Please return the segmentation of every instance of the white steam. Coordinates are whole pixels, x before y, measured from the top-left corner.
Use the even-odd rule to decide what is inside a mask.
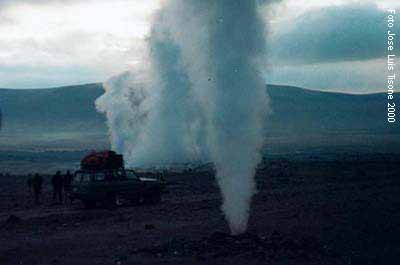
[[[223,196],[223,210],[233,234],[243,233],[247,227],[251,200],[255,190],[254,171],[261,158],[260,150],[263,144],[263,127],[268,105],[265,86],[261,73],[261,62],[265,62],[265,24],[260,15],[260,6],[267,1],[247,0],[202,0],[171,0],[166,2],[155,17],[151,34],[148,40],[148,53],[149,68],[141,71],[146,73],[144,78],[138,79],[136,73],[126,74],[110,80],[106,86],[106,92],[97,102],[98,108],[107,114],[113,148],[124,154],[130,164],[139,165],[148,165],[156,163],[184,162],[196,160],[212,160],[216,167],[216,177]]]

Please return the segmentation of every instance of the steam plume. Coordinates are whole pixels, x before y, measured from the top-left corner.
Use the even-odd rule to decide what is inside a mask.
[[[254,172],[261,157],[260,152],[263,142],[263,123],[267,109],[267,99],[264,82],[260,72],[261,64],[265,59],[265,24],[259,14],[261,5],[268,1],[246,0],[171,0],[166,2],[155,17],[149,42],[150,76],[143,91],[135,86],[130,85],[129,92],[138,95],[145,95],[140,102],[146,107],[137,108],[137,104],[129,105],[130,100],[123,99],[122,108],[111,102],[115,101],[113,93],[120,94],[118,85],[113,84],[103,97],[98,100],[98,107],[108,114],[114,149],[124,142],[123,153],[131,158],[131,163],[146,162],[151,163],[157,160],[172,162],[178,157],[178,161],[198,159],[210,159],[215,163],[217,180],[223,196],[223,210],[233,234],[243,233],[247,227],[251,200],[255,190]],[[119,121],[118,114],[138,122],[124,127],[125,121]],[[120,129],[112,128],[122,124]]]
[[[204,138],[204,120],[198,105],[191,94],[190,81],[181,63],[181,51],[168,32],[162,25],[162,12],[156,18],[161,23],[154,27],[147,41],[148,47],[143,56],[143,65],[133,71],[124,73],[107,81],[104,85],[106,93],[96,101],[97,110],[107,114],[111,144],[113,149],[123,154],[128,165],[137,166],[165,165],[173,163],[179,163],[202,160],[206,157]]]

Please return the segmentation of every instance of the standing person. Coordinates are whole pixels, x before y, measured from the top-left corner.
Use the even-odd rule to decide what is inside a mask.
[[[53,201],[54,201],[58,200],[59,204],[63,202],[62,198],[63,180],[63,178],[60,171],[57,171],[55,175],[54,174],[52,178],[53,196]]]
[[[64,186],[64,190],[66,199],[67,201],[67,195],[70,191],[73,177],[69,170],[66,173],[65,177],[64,175],[64,183],[63,181]]]
[[[27,186],[29,193],[30,196],[34,195],[33,194],[33,176],[32,178],[31,174],[29,174],[27,180]]]
[[[34,193],[35,201],[36,204],[39,204],[40,198],[39,199],[42,189],[43,179],[37,172],[32,179],[32,185]]]

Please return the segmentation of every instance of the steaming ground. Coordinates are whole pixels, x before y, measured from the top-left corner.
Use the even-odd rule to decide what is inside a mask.
[[[46,179],[47,198],[45,204],[39,207],[34,206],[32,200],[27,194],[24,175],[0,177],[0,265],[26,264],[35,265],[43,264],[76,265],[116,264],[118,260],[123,264],[309,264],[397,264],[400,251],[400,215],[398,211],[400,201],[399,156],[394,154],[342,153],[304,155],[300,154],[277,157],[269,157],[259,170],[256,177],[259,190],[252,205],[248,233],[239,237],[230,237],[228,227],[220,212],[220,196],[213,174],[205,167],[181,173],[169,171],[166,177],[170,184],[161,204],[150,206],[131,206],[112,211],[100,209],[83,210],[79,204],[71,206],[55,206],[50,204],[49,179]]]

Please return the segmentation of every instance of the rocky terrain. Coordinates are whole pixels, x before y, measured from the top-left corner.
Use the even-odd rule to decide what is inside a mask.
[[[208,167],[188,168],[183,171],[170,170],[164,174],[169,184],[161,204],[151,205],[125,206],[114,210],[101,209],[84,210],[79,203],[58,205],[52,203],[48,175],[42,205],[35,206],[26,184],[26,175],[1,175],[0,180],[0,265],[26,264],[33,265],[61,264],[65,265],[124,264],[277,264],[335,264],[386,265],[397,264],[400,256],[400,171],[399,167],[400,157],[396,154],[371,154],[343,153],[326,155],[291,155],[267,157],[259,169],[257,175],[258,191],[252,206],[248,232],[238,236],[230,236],[220,208],[221,199],[211,171]]]

